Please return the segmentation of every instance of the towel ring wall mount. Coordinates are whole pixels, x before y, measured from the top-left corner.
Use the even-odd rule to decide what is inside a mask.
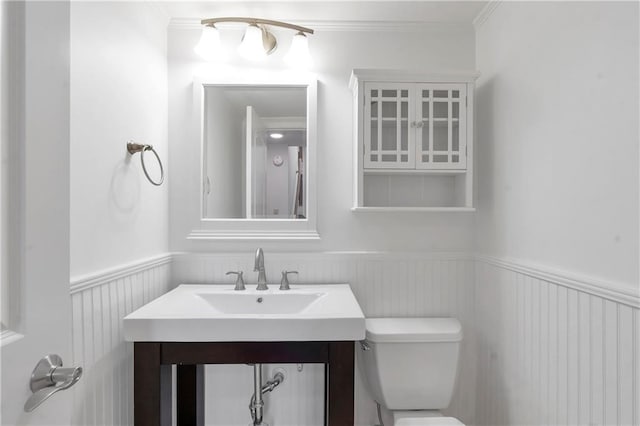
[[[160,158],[158,154],[155,150],[152,145],[143,144],[139,144],[132,141],[127,142],[127,150],[130,155],[134,155],[134,154],[139,152],[141,155],[141,162],[144,173],[149,182],[156,186],[162,185],[164,178],[164,171],[162,163]],[[145,165],[144,154],[147,151],[151,151],[155,156],[157,161],[160,168],[160,177],[159,181],[154,181],[150,176],[148,172]]]

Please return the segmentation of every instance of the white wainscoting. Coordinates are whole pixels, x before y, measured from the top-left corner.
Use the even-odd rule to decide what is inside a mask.
[[[479,257],[476,263],[476,297],[478,368],[476,414],[476,425],[640,425],[640,313],[637,296],[622,292],[610,292],[612,285],[603,289],[591,288],[590,284],[533,270],[508,261]]]
[[[366,316],[455,316],[461,320],[465,333],[458,386],[452,404],[447,413],[457,417],[467,424],[473,424],[475,404],[474,295],[474,264],[472,256],[462,253],[369,253],[349,252],[315,253],[268,253],[264,254],[268,282],[279,282],[281,270],[299,270],[301,275],[291,277],[292,284],[325,282],[330,283],[349,282]],[[271,424],[286,426],[321,425],[324,382],[322,366],[306,364],[302,373],[297,372],[294,365],[286,365],[288,376],[284,384],[270,396],[265,420]],[[207,399],[206,424],[213,426],[246,426],[250,420],[247,404],[251,391],[251,370],[245,366],[207,367]],[[189,254],[175,254],[172,269],[173,283],[232,283],[234,278],[223,275],[226,271],[244,270],[247,285],[255,285],[256,274],[253,270],[253,253],[219,254]],[[356,371],[356,425],[378,424],[375,406]]]
[[[171,256],[167,254],[83,277],[74,278],[71,283],[72,313],[72,342],[73,358],[69,364],[82,366],[84,370],[82,379],[74,387],[74,400],[72,416],[72,425],[89,426],[133,425],[133,345],[123,341],[122,320],[124,316],[169,290],[170,280]]]
[[[573,424],[640,425],[640,312],[636,297],[623,294],[601,294],[584,284],[502,260],[469,256],[462,253],[400,253],[266,253],[267,275],[272,282],[278,281],[281,269],[298,269],[302,274],[292,283],[350,282],[366,316],[456,316],[462,320],[465,335],[459,383],[449,413],[470,425],[526,425]],[[255,283],[252,254],[185,254],[167,255],[72,280],[71,292],[73,313],[73,365],[83,365],[86,374],[74,389],[73,425],[132,425],[132,345],[122,341],[122,317],[179,283],[230,282],[226,270],[244,270],[248,283]],[[288,371],[286,380],[268,399],[265,420],[282,425],[321,425],[324,382],[322,365],[306,365],[301,373],[292,365],[282,365]],[[245,365],[208,367],[207,376],[207,424],[214,426],[245,426],[249,421],[247,405],[251,390],[251,368]],[[377,423],[374,404],[356,371],[356,424],[372,425]],[[271,376],[276,365],[266,366],[265,376]]]

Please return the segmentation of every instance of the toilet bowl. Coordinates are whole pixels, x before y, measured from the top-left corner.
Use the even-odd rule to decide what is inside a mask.
[[[370,391],[375,400],[393,414],[394,426],[463,425],[459,420],[451,417],[444,417],[439,410],[446,408],[450,403],[456,380],[462,330],[460,322],[454,318],[370,318],[366,321],[366,339],[360,345],[359,356],[364,375]]]

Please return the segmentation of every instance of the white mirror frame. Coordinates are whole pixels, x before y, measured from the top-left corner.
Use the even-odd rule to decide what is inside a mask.
[[[192,229],[187,238],[191,240],[320,240],[316,227],[317,215],[316,157],[317,129],[317,79],[287,75],[286,78],[274,76],[253,78],[205,79],[195,79],[193,89],[193,135],[199,142],[198,155],[189,155],[190,167],[186,168],[189,174],[189,188],[187,189],[189,202],[188,210]],[[202,218],[203,169],[204,139],[204,94],[206,86],[252,86],[301,87],[307,89],[307,169],[306,174],[307,202],[306,219],[274,219]]]

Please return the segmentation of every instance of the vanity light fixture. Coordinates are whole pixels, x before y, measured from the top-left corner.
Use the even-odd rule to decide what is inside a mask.
[[[308,44],[308,40],[306,36],[303,32],[299,32],[293,37],[292,41],[291,46],[287,54],[284,58],[285,62],[293,66],[308,66],[311,61],[311,57],[309,51]]]
[[[194,51],[202,58],[209,61],[216,59],[216,58],[221,59],[222,53],[220,35],[218,30],[213,24],[204,26],[199,42],[194,48]]]
[[[219,59],[221,51],[220,37],[216,24],[229,22],[249,24],[238,48],[239,55],[250,60],[259,60],[265,58],[276,50],[278,44],[275,35],[269,31],[268,26],[280,27],[297,31],[292,40],[290,49],[284,60],[292,66],[304,66],[309,64],[311,59],[306,34],[313,34],[315,30],[304,27],[279,21],[256,18],[238,17],[223,17],[219,18],[202,19],[201,23],[204,27],[200,40],[194,49],[198,55],[207,60]]]

